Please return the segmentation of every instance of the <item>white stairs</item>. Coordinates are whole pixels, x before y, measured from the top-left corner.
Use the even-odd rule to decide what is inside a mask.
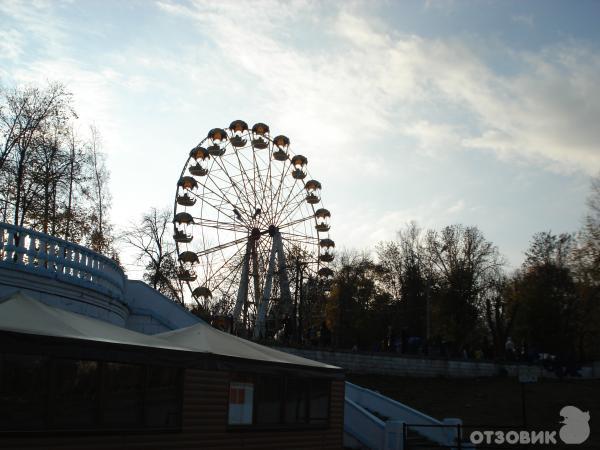
[[[474,448],[472,445],[460,442],[460,427],[463,422],[459,419],[444,419],[440,421],[399,402],[384,396],[377,392],[346,382],[345,389],[344,428],[344,447],[354,449],[385,450],[410,450],[411,443],[415,443],[415,449],[425,450],[429,442],[433,448],[460,449]]]

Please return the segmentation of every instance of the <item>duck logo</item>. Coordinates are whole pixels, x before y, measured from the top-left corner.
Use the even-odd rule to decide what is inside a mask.
[[[563,425],[559,433],[561,440],[566,444],[580,444],[586,441],[590,434],[590,428],[588,423],[590,419],[589,412],[584,412],[573,406],[566,406],[560,410],[560,416],[564,417],[560,423]]]

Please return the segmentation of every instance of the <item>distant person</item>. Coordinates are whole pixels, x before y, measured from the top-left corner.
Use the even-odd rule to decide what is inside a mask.
[[[512,337],[508,337],[506,342],[505,345],[505,349],[507,356],[510,360],[512,360],[514,356],[515,347],[514,343],[511,338]]]

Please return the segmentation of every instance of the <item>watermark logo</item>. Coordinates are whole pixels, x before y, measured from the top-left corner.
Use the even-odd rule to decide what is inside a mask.
[[[507,444],[512,445],[555,445],[559,443],[556,430],[540,431],[523,430],[519,431],[514,430],[508,431],[501,431],[487,430],[485,431],[473,431],[469,436],[472,444],[477,445],[483,444],[492,445],[503,445]],[[558,433],[560,440],[566,444],[582,444],[589,438],[590,432],[589,422],[590,418],[589,412],[584,412],[574,406],[565,406],[560,412],[562,426]]]
[[[559,433],[560,439],[566,444],[580,444],[586,441],[590,434],[590,428],[588,423],[590,419],[589,412],[582,412],[579,408],[572,406],[567,406],[561,409],[560,414],[563,417],[562,426]]]

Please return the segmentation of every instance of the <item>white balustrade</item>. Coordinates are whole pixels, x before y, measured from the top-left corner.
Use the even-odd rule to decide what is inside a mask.
[[[115,261],[85,247],[32,230],[0,222],[0,267],[18,269],[54,277],[63,281],[90,288],[117,298],[123,298],[126,278],[122,270]]]

